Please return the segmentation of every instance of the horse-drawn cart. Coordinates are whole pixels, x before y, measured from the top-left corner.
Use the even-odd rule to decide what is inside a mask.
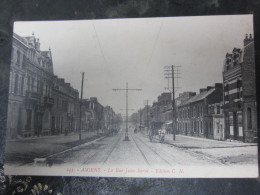
[[[165,135],[166,131],[164,127],[163,122],[160,122],[156,121],[158,122],[152,121],[154,122],[151,122],[149,133],[149,138],[151,142],[153,141],[155,137],[158,137],[159,142],[162,143],[164,142]]]

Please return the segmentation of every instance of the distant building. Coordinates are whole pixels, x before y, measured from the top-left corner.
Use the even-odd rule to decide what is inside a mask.
[[[175,98],[175,103],[177,111],[177,121],[176,119],[177,125],[177,133],[181,133],[182,132],[182,128],[180,127],[182,122],[180,122],[184,119],[181,117],[180,118],[179,111],[178,107],[181,105],[182,105],[182,103],[186,101],[192,97],[196,95],[196,92],[182,92],[184,93],[180,93],[179,96],[180,97]],[[185,112],[185,108],[184,110],[181,112]],[[186,121],[187,124],[190,121]],[[188,109],[187,107],[186,109]]]
[[[256,141],[257,137],[257,120],[256,97],[256,85],[254,51],[254,40],[251,34],[248,36],[247,34],[244,40],[244,49],[234,48],[232,53],[227,53],[224,63],[223,72],[224,94],[224,104],[223,106],[225,118],[226,134],[227,139],[241,140],[247,142],[252,142]]]
[[[104,109],[104,127],[109,129],[110,128],[114,128],[116,124],[117,120],[117,117],[112,107],[108,106],[107,105]]]
[[[152,118],[150,122],[154,121],[159,122],[167,122],[172,121],[172,104],[171,93],[163,93],[157,98],[157,102],[154,102],[150,110],[150,114],[151,118]]]
[[[82,115],[83,113],[82,122],[82,126],[86,128],[85,130],[90,131],[92,131],[100,129],[104,126],[104,106],[101,105],[98,101],[96,97],[92,97],[89,99],[84,99],[82,103]]]

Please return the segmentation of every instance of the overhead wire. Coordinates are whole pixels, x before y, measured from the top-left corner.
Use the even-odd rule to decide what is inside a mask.
[[[154,42],[151,54],[148,61],[147,66],[150,64],[151,60],[155,50],[155,48],[157,44],[158,39],[162,28],[163,22],[162,18],[161,21],[159,29]]]

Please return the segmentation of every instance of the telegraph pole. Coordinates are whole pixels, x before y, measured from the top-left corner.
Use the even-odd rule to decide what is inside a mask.
[[[79,119],[80,117],[79,130],[79,139],[81,142],[81,117],[82,113],[81,115],[82,101],[83,91],[84,77],[84,72],[82,72],[82,77],[81,92],[80,107],[80,115]]]
[[[152,101],[150,100],[146,99],[148,100],[144,100],[145,102],[147,114],[147,119],[146,123],[147,127],[147,135],[149,131],[149,123],[148,110],[148,105],[149,101]]]
[[[165,70],[166,73],[165,74],[166,77],[164,78],[170,79],[171,77],[172,81],[172,117],[173,119],[172,124],[173,136],[173,140],[175,140],[176,134],[177,121],[176,120],[176,115],[177,111],[176,113],[175,97],[175,93],[176,89],[174,81],[175,77],[174,77],[176,73],[176,77],[177,79],[181,77],[178,77],[179,73],[179,69],[177,69],[181,66],[177,66],[171,65],[173,66],[165,66],[166,69]],[[168,82],[169,84],[169,79]],[[175,71],[174,69],[175,67]],[[168,87],[169,89],[169,86]]]
[[[140,123],[139,128],[141,133],[141,123],[142,117],[141,108],[140,110]]]
[[[128,92],[129,90],[136,91],[140,91],[143,89],[129,89],[128,86],[128,82],[126,82],[126,88],[124,89],[111,89],[115,91],[119,91],[121,90],[126,91],[126,125],[125,140],[123,141],[130,141],[128,135],[128,109],[129,111],[128,106]]]

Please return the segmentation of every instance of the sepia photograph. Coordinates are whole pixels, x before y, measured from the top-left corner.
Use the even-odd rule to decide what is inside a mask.
[[[219,16],[171,17],[123,19],[44,21],[14,22],[12,41],[12,54],[10,62],[10,72],[4,172],[8,175],[92,176],[113,177],[193,178],[258,178],[257,110],[253,15],[225,15]]]

